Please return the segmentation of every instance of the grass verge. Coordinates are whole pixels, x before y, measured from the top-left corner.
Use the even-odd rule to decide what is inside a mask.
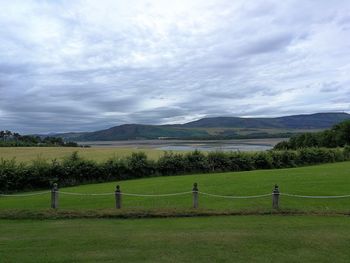
[[[180,218],[128,220],[93,219],[59,220],[0,220],[0,248],[1,262],[33,262],[37,263],[46,262],[159,262],[307,262],[348,262],[350,255],[349,245],[350,239],[350,220],[341,216],[332,217],[304,216],[273,216],[259,216]]]

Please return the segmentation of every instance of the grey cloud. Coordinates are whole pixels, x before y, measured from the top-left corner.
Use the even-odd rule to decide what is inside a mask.
[[[323,92],[329,93],[330,92],[337,92],[340,88],[341,90],[342,85],[339,83],[335,81],[333,82],[331,82],[323,83],[321,88],[320,91]]]
[[[350,37],[347,27],[350,7],[347,1],[318,1],[317,8],[312,2],[291,0],[285,1],[258,1],[254,2],[215,0],[205,2],[180,0],[163,6],[159,1],[147,5],[142,1],[129,2],[105,0],[101,3],[80,1],[62,1],[48,2],[23,0],[18,2],[7,2],[2,5],[3,12],[0,21],[0,129],[10,129],[22,132],[45,132],[95,130],[126,123],[143,123],[147,124],[180,123],[206,116],[271,116],[341,110],[349,111],[349,55],[347,41]]]
[[[249,43],[244,47],[238,52],[242,55],[252,55],[264,53],[275,52],[285,48],[291,43],[294,38],[293,34],[284,33],[260,39],[251,43]]]

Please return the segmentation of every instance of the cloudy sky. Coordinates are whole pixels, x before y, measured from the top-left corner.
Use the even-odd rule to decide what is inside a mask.
[[[350,2],[346,0],[300,0],[296,1],[198,0],[163,0],[110,0],[62,1],[0,0],[0,129],[8,129],[24,133],[76,131],[90,131],[127,123],[161,124],[185,122],[208,116],[278,116],[305,113],[342,111],[350,112]]]

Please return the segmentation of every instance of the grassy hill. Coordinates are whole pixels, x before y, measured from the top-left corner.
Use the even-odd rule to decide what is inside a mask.
[[[317,130],[329,128],[333,125],[346,119],[350,119],[350,115],[346,113],[316,113],[318,114],[288,116],[273,118],[252,118],[224,117],[206,118],[180,125],[152,125],[128,124],[117,126],[108,129],[93,132],[57,134],[55,135],[63,138],[67,140],[82,141],[107,141],[120,140],[143,139],[175,138],[178,139],[231,139],[254,138],[289,137],[294,133],[303,132],[306,130]]]
[[[95,141],[102,140],[110,141],[115,140],[141,139],[157,139],[160,137],[181,138],[204,137],[208,136],[208,133],[206,131],[198,130],[194,130],[175,127],[163,126],[148,125],[130,124],[123,125],[114,127],[104,130],[89,133],[79,136],[79,140]]]
[[[317,114],[301,115],[297,115],[280,117],[272,118],[250,118],[228,117],[224,117],[204,118],[197,121],[187,123],[182,126],[191,128],[198,127],[219,127],[262,128],[270,128],[293,129],[323,129],[328,128],[337,123],[347,119],[350,119],[350,115],[346,113],[315,113]]]

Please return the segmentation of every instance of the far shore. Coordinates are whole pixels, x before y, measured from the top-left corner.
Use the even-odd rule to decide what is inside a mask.
[[[262,139],[243,139],[221,140],[135,140],[113,141],[81,141],[77,143],[80,145],[88,145],[92,147],[118,147],[125,148],[123,147],[144,148],[157,148],[161,147],[174,145],[175,146],[192,146],[192,147],[208,145],[215,146],[236,145],[252,145],[267,146],[274,147],[277,143],[288,139],[286,138],[264,138]]]

